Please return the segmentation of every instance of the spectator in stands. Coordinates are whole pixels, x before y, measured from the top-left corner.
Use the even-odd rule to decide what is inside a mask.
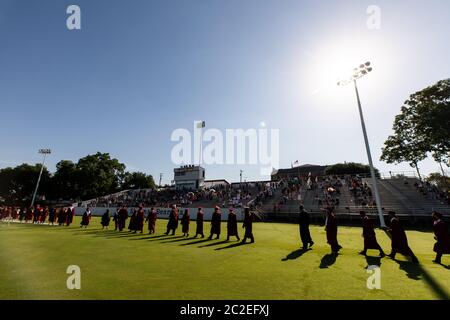
[[[233,208],[230,208],[229,211],[227,223],[227,240],[228,242],[231,236],[235,236],[237,239],[237,241],[240,241],[240,238],[238,234],[237,217],[235,213]]]
[[[182,230],[183,236],[188,237],[189,235],[189,228],[190,220],[189,209],[185,209],[184,213],[181,220]]]
[[[441,260],[443,254],[450,254],[450,238],[447,225],[442,218],[442,214],[435,211],[432,213],[433,225],[433,229],[435,237],[436,242],[433,249],[436,254],[436,256],[433,262],[440,264]]]
[[[300,209],[299,216],[299,227],[300,237],[303,244],[303,250],[305,250],[311,247],[314,243],[311,237],[309,227],[310,221],[310,217],[309,213],[305,210],[303,205],[300,205],[299,208]]]
[[[409,246],[406,234],[397,217],[394,211],[389,211],[388,213],[390,217],[390,228],[389,230],[391,234],[391,241],[392,251],[388,256],[393,259],[395,259],[396,253],[400,253],[406,256],[410,256],[413,263],[417,263],[419,261]]]
[[[360,211],[360,215],[362,219],[363,232],[362,235],[364,239],[364,249],[359,253],[361,254],[365,256],[366,256],[368,248],[369,249],[374,249],[379,250],[379,253],[381,257],[385,257],[385,254],[381,247],[378,243],[376,237],[376,235],[373,224],[370,218],[366,215],[365,211]]]
[[[195,237],[196,239],[197,235],[201,235],[202,238],[204,238],[203,223],[204,218],[204,214],[202,209],[203,208],[199,207],[197,212],[196,223],[196,233]]]
[[[212,216],[211,225],[211,229],[209,239],[210,241],[215,233],[216,237],[215,239],[218,239],[220,235],[221,231],[221,214],[220,209],[217,205]]]

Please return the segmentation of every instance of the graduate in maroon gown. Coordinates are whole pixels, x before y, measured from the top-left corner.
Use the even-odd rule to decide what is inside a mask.
[[[171,213],[170,213],[168,222],[167,226],[167,230],[165,234],[166,235],[168,235],[170,231],[172,231],[172,235],[175,235],[175,232],[178,226],[178,222],[179,218],[178,209],[176,206],[177,205],[172,205]]]
[[[242,241],[242,243],[245,243],[248,237],[251,241],[251,243],[254,243],[254,237],[252,232],[253,218],[254,220],[253,213],[252,214],[247,206],[244,210],[244,217],[243,226],[241,227],[245,228],[245,232],[244,237]]]
[[[118,223],[119,231],[122,231],[125,227],[126,221],[128,218],[128,210],[124,207],[126,206],[122,206],[118,213]]]
[[[436,253],[436,257],[433,262],[440,264],[441,260],[443,254],[450,254],[450,238],[447,225],[442,218],[442,214],[434,211],[432,215],[433,221],[433,229],[435,237],[436,242],[433,249]]]
[[[128,226],[129,232],[135,232],[136,228],[136,221],[137,213],[136,209],[133,209],[130,218],[129,224]]]
[[[37,224],[39,221],[41,214],[42,210],[39,204],[37,204],[35,209],[33,213],[33,223]]]
[[[80,224],[80,228],[84,226],[86,229],[89,224],[91,219],[91,213],[89,208],[87,208],[82,217],[82,220]]]
[[[300,238],[302,242],[303,246],[303,250],[306,250],[311,247],[314,243],[311,236],[309,227],[310,223],[310,213],[305,210],[303,205],[299,205],[299,228]]]
[[[211,225],[211,230],[209,238],[210,241],[215,233],[216,237],[215,239],[218,239],[220,235],[221,229],[221,214],[220,209],[217,205],[212,216]]]
[[[145,212],[142,205],[140,205],[136,215],[135,228],[134,234],[135,233],[139,230],[142,234],[143,232],[145,216]]]
[[[66,224],[66,211],[62,206],[59,211],[58,218],[58,223],[60,226]]]
[[[419,261],[409,246],[406,234],[403,228],[400,223],[399,219],[396,216],[395,212],[389,210],[390,222],[390,226],[389,230],[391,234],[391,241],[392,251],[388,256],[395,260],[396,253],[400,253],[406,256],[410,256],[413,263],[417,263]]]
[[[33,217],[33,208],[31,207],[29,207],[26,212],[25,221],[26,223],[30,221],[32,221]]]
[[[152,207],[149,212],[146,219],[146,222],[148,222],[148,226],[149,234],[153,234],[155,233],[157,217],[157,211]]]
[[[237,239],[237,241],[240,241],[240,238],[238,234],[237,217],[235,213],[233,208],[230,208],[229,211],[227,223],[227,240],[228,242],[231,236],[235,236]]]
[[[70,226],[70,225],[73,221],[73,216],[75,212],[75,210],[69,207],[68,207],[66,211],[66,226]]]
[[[110,212],[108,208],[102,216],[101,219],[102,230],[106,228],[107,229],[108,229],[110,222],[111,218],[110,216]]]
[[[118,230],[119,220],[119,213],[118,215],[119,209],[116,209],[116,210],[113,216],[113,222],[114,220],[115,229],[113,230],[117,231]]]
[[[326,229],[327,242],[331,247],[332,252],[336,254],[343,247],[339,245],[337,238],[337,230],[338,228],[337,223],[337,219],[332,208],[328,206],[327,210]]]
[[[201,207],[199,207],[197,212],[196,223],[196,233],[195,237],[196,239],[197,235],[201,235],[202,238],[204,238],[203,223],[204,219],[204,215],[203,211]]]
[[[56,216],[56,210],[53,206],[51,209],[50,207],[49,214],[49,221],[48,219],[49,225],[54,225],[55,220]]]
[[[184,213],[181,220],[182,230],[183,236],[189,237],[189,229],[190,219],[189,210],[187,209],[185,209]]]
[[[384,258],[385,254],[381,247],[378,243],[377,241],[373,223],[371,219],[366,215],[365,211],[360,211],[360,215],[362,220],[363,231],[362,235],[364,239],[364,249],[359,253],[361,254],[365,256],[366,256],[368,248],[369,249],[374,249],[379,250],[380,256]]]
[[[39,222],[40,224],[44,224],[46,220],[49,213],[48,206],[45,206],[42,210],[39,218]]]

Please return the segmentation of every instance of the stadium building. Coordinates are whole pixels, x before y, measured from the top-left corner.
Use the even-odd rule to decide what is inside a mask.
[[[174,182],[176,190],[198,190],[204,186],[205,178],[205,171],[204,167],[191,165],[182,166],[174,169]]]

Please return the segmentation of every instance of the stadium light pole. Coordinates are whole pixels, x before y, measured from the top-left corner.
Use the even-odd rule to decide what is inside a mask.
[[[41,178],[43,172],[44,164],[45,166],[45,161],[47,154],[51,154],[51,150],[49,149],[39,149],[38,153],[43,154],[43,160],[40,171],[36,186],[34,191],[32,199],[31,206],[32,208],[34,205],[34,204],[38,189]]]
[[[370,62],[366,62],[353,70],[353,75],[349,79],[341,80],[337,84],[342,86],[347,85],[353,82],[355,90],[359,112],[362,129],[365,143],[366,150],[369,163],[371,176],[372,180],[376,203],[378,213],[381,227],[384,228],[386,227],[385,221],[383,215],[380,196],[378,190],[376,177],[371,154],[369,143],[367,135],[366,127],[363,115],[359,93],[356,80],[366,75],[372,71],[372,68]]]
[[[202,132],[206,125],[205,121],[201,121],[197,122],[197,129],[200,129],[200,133],[199,150],[199,167],[201,167],[202,163],[202,140],[203,136]]]

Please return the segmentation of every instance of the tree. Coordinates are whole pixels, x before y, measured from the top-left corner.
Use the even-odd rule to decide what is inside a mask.
[[[7,204],[15,205],[16,204],[24,205],[30,202],[35,189],[38,178],[41,168],[41,164],[30,165],[28,164],[22,164],[13,168],[9,167],[0,170],[0,197],[4,199]],[[50,174],[46,168],[44,167],[37,195],[40,196],[47,196],[48,187],[50,182]]]
[[[154,189],[155,187],[155,183],[153,178],[152,175],[146,175],[145,173],[139,172],[131,172],[133,173],[126,172],[124,178],[122,186],[122,189],[143,189],[150,188]]]
[[[119,191],[125,172],[125,165],[121,163],[116,159],[110,157],[109,153],[102,153],[98,152],[94,155],[89,155],[80,159],[76,165],[77,184],[77,188],[80,198],[84,200],[87,199],[105,195]]]
[[[76,164],[69,160],[62,160],[56,164],[56,171],[52,178],[51,185],[50,187],[53,198],[58,199],[75,199],[80,197],[77,178],[78,176],[78,172]]]
[[[423,146],[426,152],[431,152],[436,161],[441,162],[450,160],[450,79],[446,79],[437,82],[435,85],[428,87],[411,95],[405,103],[405,107],[411,116],[411,122],[414,127],[415,135],[424,141]]]
[[[393,128],[394,134],[388,137],[382,150],[381,160],[391,163],[407,162],[418,171],[419,178],[421,178],[417,163],[426,158],[427,153],[431,153],[433,157],[436,161],[449,163],[450,157],[450,79],[446,79],[438,82],[434,85],[426,88],[411,95],[401,108],[401,113],[395,117]]]
[[[325,174],[330,175],[355,174],[370,174],[370,166],[365,164],[350,162],[346,162],[344,163],[339,163],[329,166],[325,169]],[[380,175],[378,169],[374,168],[376,177]]]
[[[437,173],[433,173],[429,174],[426,180],[431,183],[435,185],[441,190],[448,190],[450,186],[450,177],[443,176],[442,174],[435,172]]]
[[[381,160],[390,163],[395,163],[408,162],[410,166],[416,169],[420,180],[422,181],[418,165],[419,162],[426,158],[426,149],[425,142],[422,137],[416,134],[413,124],[414,123],[413,119],[412,110],[402,106],[402,113],[396,116],[393,127],[394,135],[389,136],[385,142],[382,151]]]

